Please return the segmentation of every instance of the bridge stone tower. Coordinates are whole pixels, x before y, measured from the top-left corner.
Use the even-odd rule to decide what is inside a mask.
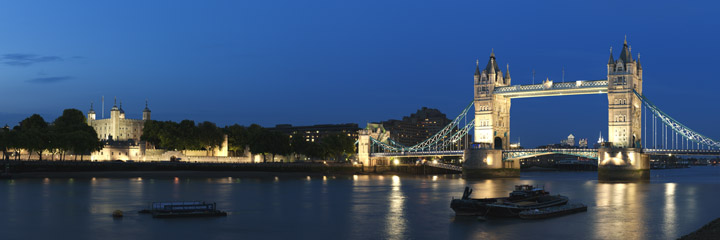
[[[511,103],[510,98],[493,93],[496,87],[502,87],[511,85],[511,79],[509,71],[509,66],[504,75],[497,62],[493,51],[485,68],[481,72],[477,61],[474,77],[474,106],[475,110],[474,131],[474,140],[472,146],[466,149],[463,156],[463,177],[468,178],[518,177],[519,177],[519,163],[503,160],[503,149],[509,148],[510,130],[510,109]]]
[[[625,40],[622,50],[618,59],[614,60],[611,50],[609,61],[607,65],[608,95],[608,106],[609,140],[614,147],[633,148],[641,148],[642,137],[641,118],[641,110],[642,102],[634,95],[633,89],[642,95],[642,69],[639,59],[636,62],[632,57],[630,48]]]
[[[635,96],[633,89],[642,95],[642,67],[639,59],[633,60],[630,48],[625,39],[619,58],[615,60],[611,51],[607,66],[608,94],[608,134],[609,143],[598,150],[598,180],[644,180],[649,179],[649,156],[642,153],[642,101]]]
[[[484,144],[490,146],[495,149],[507,149],[509,146],[510,109],[511,103],[510,99],[503,96],[493,94],[495,87],[508,86],[512,83],[508,67],[507,71],[504,76],[498,65],[493,51],[485,68],[481,71],[479,67],[479,60],[476,64],[476,68],[474,78],[474,107],[475,111],[474,134],[474,142]]]

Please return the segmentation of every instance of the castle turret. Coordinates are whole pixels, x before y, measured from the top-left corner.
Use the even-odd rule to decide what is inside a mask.
[[[91,105],[87,115],[87,122],[89,126],[96,118],[96,114],[93,108],[93,104],[91,101]]]
[[[146,105],[144,110],[143,111],[143,115],[142,120],[144,120],[146,121],[151,119],[151,112],[149,108],[148,107],[148,102],[146,99]]]
[[[117,98],[115,98],[113,106],[110,111],[111,113],[111,119],[114,119],[119,118],[120,114],[119,109],[117,105]]]
[[[506,85],[510,85],[511,84],[511,80],[509,68],[509,64],[506,65],[506,69],[505,78],[504,76],[505,83]]]
[[[120,102],[119,110],[120,116],[119,114],[120,119],[125,119],[125,113],[122,107],[122,102]]]
[[[119,125],[120,119],[120,112],[118,107],[117,106],[117,98],[115,98],[113,107],[112,107],[110,111],[111,119],[111,124],[108,126],[107,139],[111,139],[118,140]]]

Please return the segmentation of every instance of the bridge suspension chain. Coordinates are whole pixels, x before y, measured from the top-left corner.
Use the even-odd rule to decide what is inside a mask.
[[[442,129],[427,139],[415,145],[409,147],[397,142],[390,138],[387,138],[387,143],[371,137],[372,143],[381,149],[393,152],[411,152],[437,150],[447,148],[461,139],[474,127],[474,119],[460,129],[457,128],[463,120],[467,121],[466,119],[468,111],[472,108],[474,101],[469,103],[458,116]]]
[[[666,149],[668,146],[668,138],[669,133],[668,127],[673,131],[676,136],[678,135],[682,136],[681,141],[685,140],[685,148],[691,148],[696,147],[689,143],[691,141],[697,144],[697,148],[699,149],[704,146],[716,148],[720,148],[720,142],[716,141],[697,132],[689,128],[662,111],[647,98],[634,90],[633,91],[643,104],[653,115],[653,148],[658,148],[656,139],[660,140],[659,144]],[[664,126],[660,126],[660,139],[657,138],[658,133],[656,129],[657,126],[656,119],[660,119],[661,123],[664,123]],[[670,144],[674,146],[678,146],[677,141],[674,144],[672,141],[674,137],[670,136],[671,140]],[[682,144],[678,144],[682,148]]]

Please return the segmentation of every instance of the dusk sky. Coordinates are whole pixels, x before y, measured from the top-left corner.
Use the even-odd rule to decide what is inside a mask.
[[[513,84],[531,84],[533,68],[536,83],[548,78],[560,82],[565,68],[565,81],[605,79],[609,48],[620,49],[626,34],[634,56],[640,53],[644,72],[644,94],[664,111],[687,126],[714,139],[720,139],[718,102],[720,51],[720,5],[713,1],[496,1],[191,1],[0,1],[0,125],[12,125],[37,112],[51,122],[66,108],[76,108],[86,112],[93,101],[100,117],[100,96],[105,96],[106,118],[115,96],[121,101],[129,118],[139,118],[148,98],[153,119],[211,121],[220,125],[257,123],[267,127],[285,123],[296,125],[359,123],[362,128],[368,122],[402,118],[424,106],[441,110],[452,119],[472,100],[473,76],[476,58],[484,67],[493,48],[503,71],[509,63]],[[569,134],[595,142],[600,131],[607,138],[607,94],[538,98],[513,100],[511,111],[511,142],[520,140],[525,147],[558,142]]]

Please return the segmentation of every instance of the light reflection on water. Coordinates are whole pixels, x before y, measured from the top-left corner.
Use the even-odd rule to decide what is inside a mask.
[[[385,217],[385,231],[387,235],[387,239],[402,239],[406,238],[405,235],[406,226],[405,205],[405,197],[402,192],[401,187],[401,181],[399,176],[392,176],[391,191],[387,198],[388,206],[388,210]]]
[[[698,228],[720,215],[716,202],[720,195],[717,167],[666,170],[649,183],[597,183],[596,172],[524,173],[520,179],[464,180],[455,175],[405,176],[334,175],[306,176],[272,175],[262,178],[233,177],[203,178],[172,177],[168,178],[76,178],[14,179],[0,185],[0,232],[4,233],[2,239],[53,239],[59,232],[68,233],[65,237],[114,239],[199,238],[228,239],[271,239],[286,238],[341,239],[555,239],[674,239]],[[516,184],[544,185],[551,193],[568,195],[572,201],[588,204],[588,212],[550,219],[533,221],[514,219],[491,219],[482,223],[473,217],[455,217],[449,206],[450,198],[461,196],[464,186],[472,186],[474,198],[506,196]],[[194,219],[156,219],[135,213],[153,201],[202,200],[218,203],[219,208],[230,212],[229,217]],[[125,211],[124,219],[114,219],[109,216],[116,208]]]

